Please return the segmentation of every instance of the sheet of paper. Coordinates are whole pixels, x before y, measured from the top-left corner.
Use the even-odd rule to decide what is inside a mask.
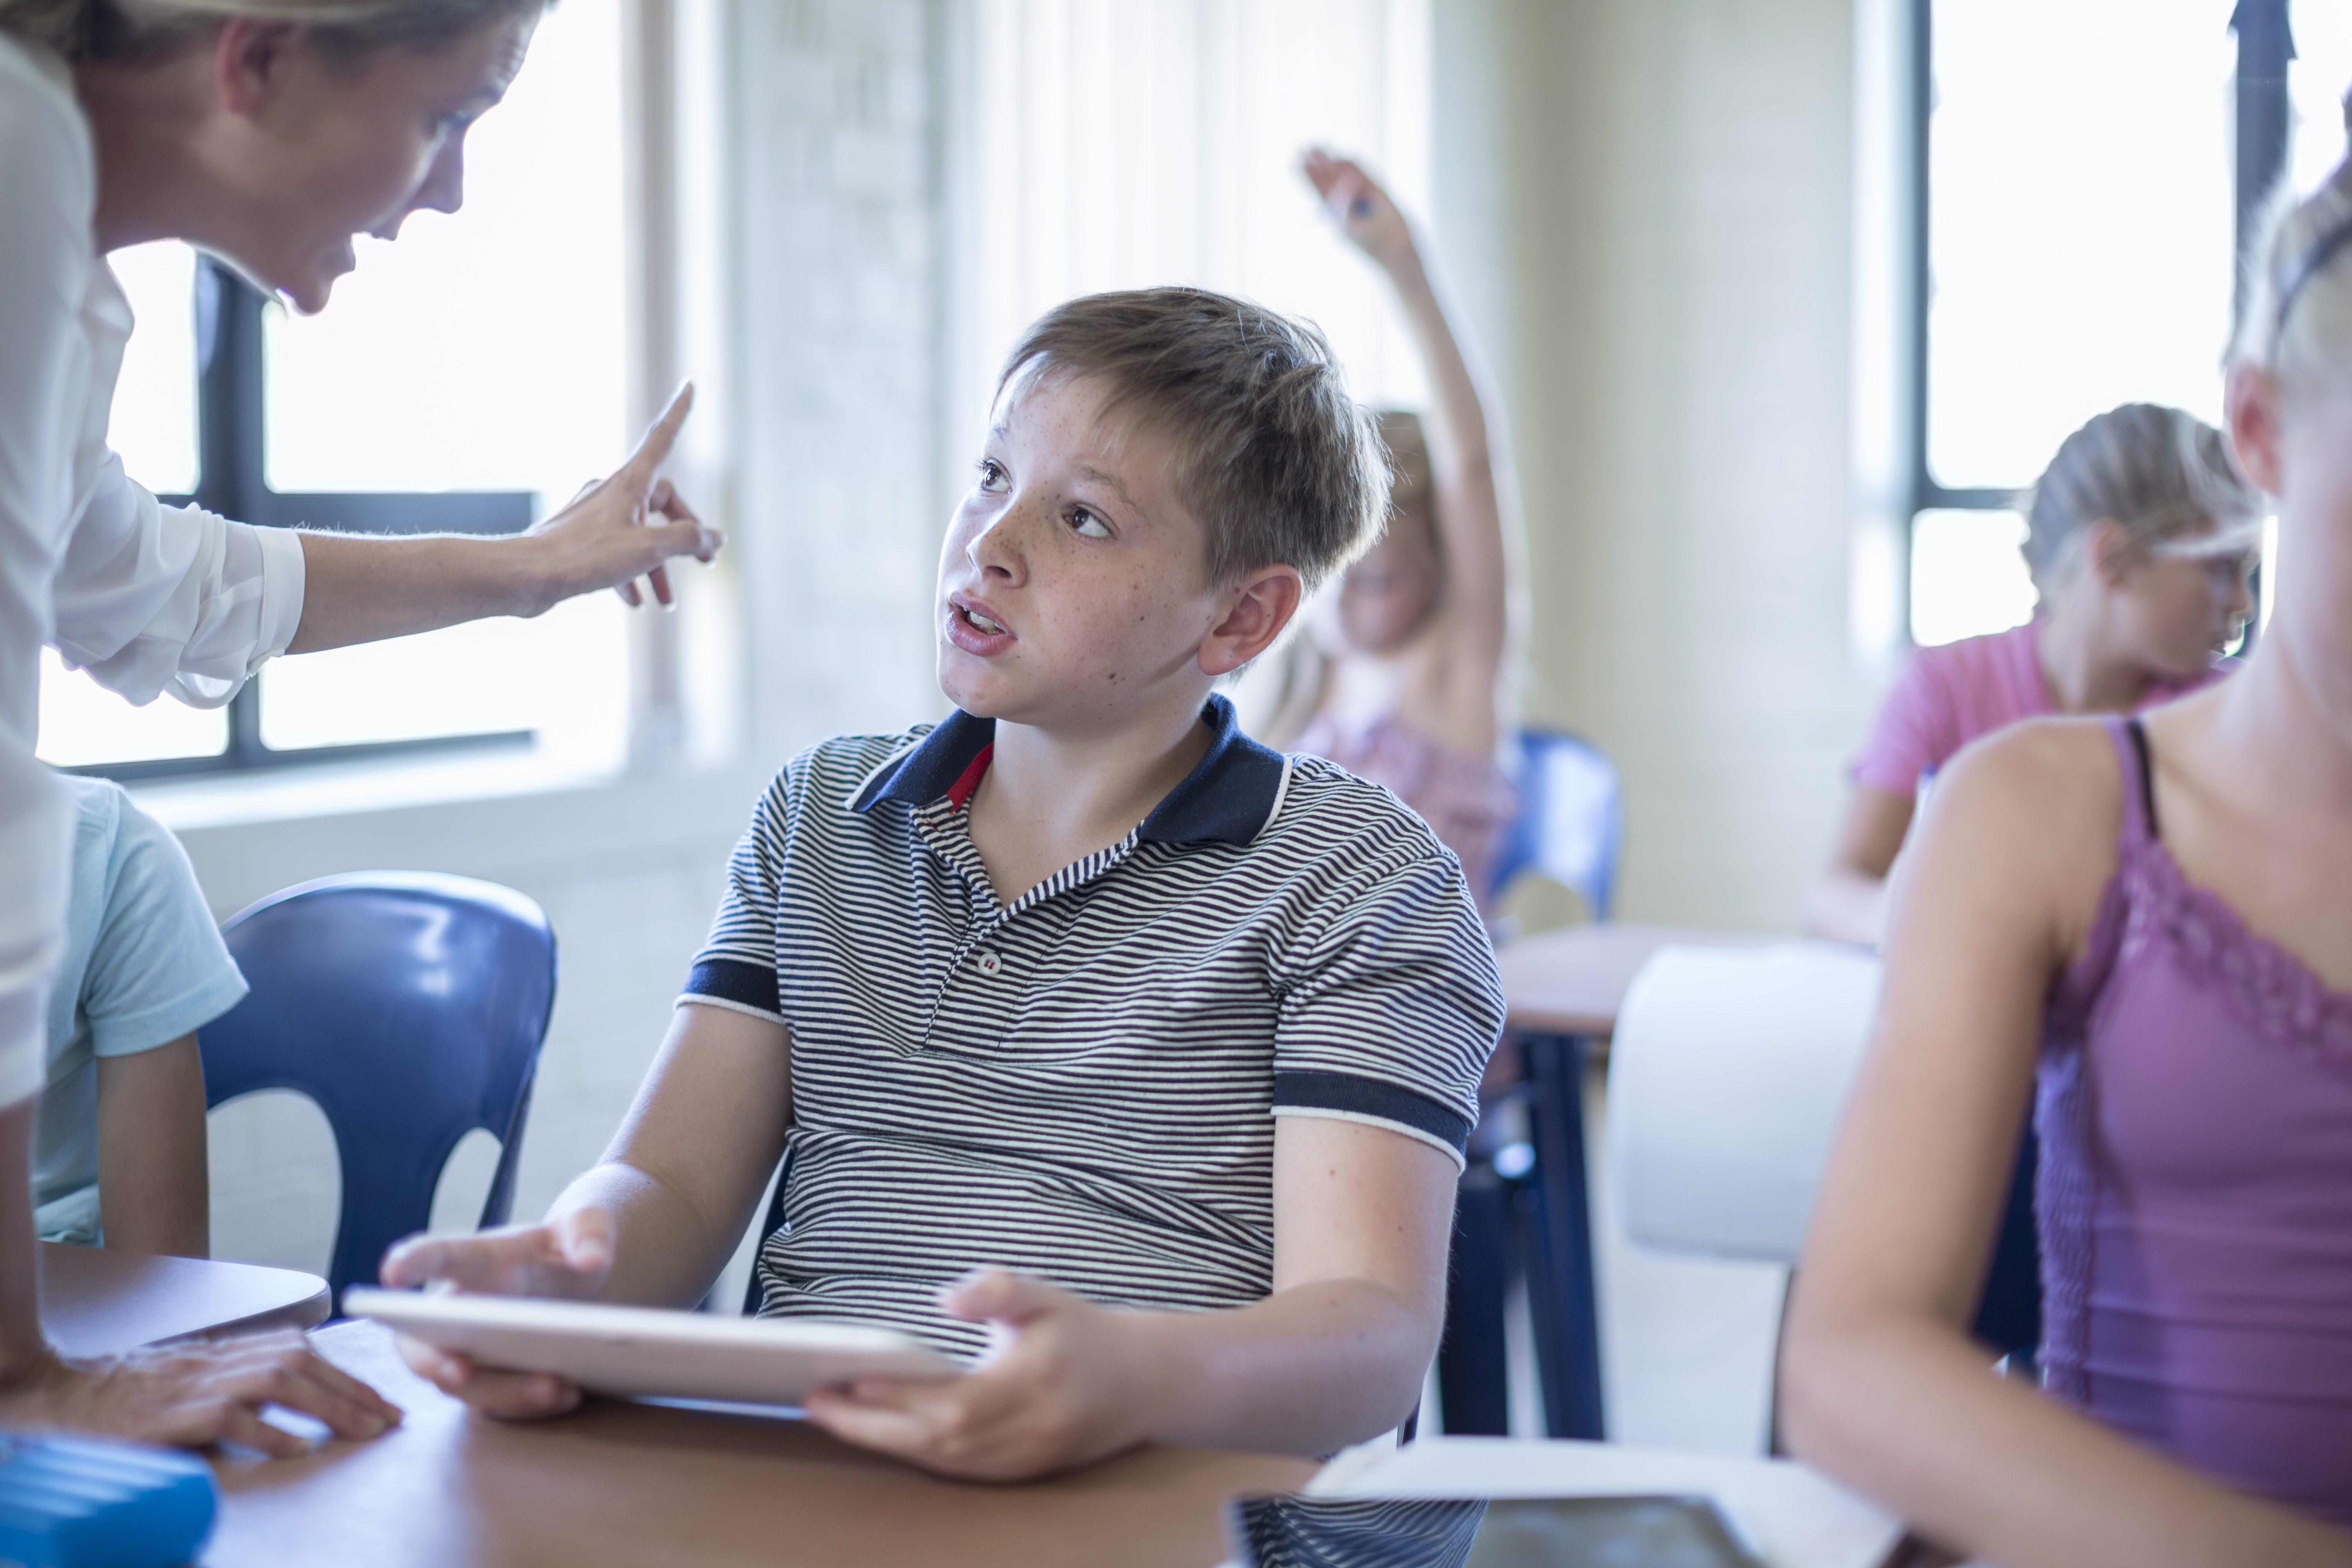
[[[1307,1489],[1310,1496],[1379,1498],[1524,1498],[1696,1493],[1712,1498],[1773,1568],[1877,1568],[1903,1534],[1900,1522],[1798,1463],[1584,1442],[1431,1437],[1386,1454],[1347,1455],[1319,1474]]]

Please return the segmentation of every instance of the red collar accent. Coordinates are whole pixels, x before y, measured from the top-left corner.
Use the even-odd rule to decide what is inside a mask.
[[[953,810],[965,810],[992,760],[993,742],[980,750],[946,794]]]

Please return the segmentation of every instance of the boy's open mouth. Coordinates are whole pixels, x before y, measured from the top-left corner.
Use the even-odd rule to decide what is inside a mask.
[[[1005,636],[1006,628],[987,615],[961,605],[952,605],[954,613],[969,626],[986,636]]]

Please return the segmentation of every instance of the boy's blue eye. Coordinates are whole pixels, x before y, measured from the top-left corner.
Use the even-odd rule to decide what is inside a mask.
[[[1073,510],[1072,520],[1074,530],[1083,536],[1092,538],[1109,538],[1112,532],[1098,516],[1087,508],[1080,507]]]

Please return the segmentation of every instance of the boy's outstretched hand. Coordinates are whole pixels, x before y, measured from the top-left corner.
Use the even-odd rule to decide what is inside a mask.
[[[388,1250],[379,1274],[388,1287],[440,1286],[471,1293],[593,1300],[610,1275],[614,1258],[614,1221],[606,1210],[583,1206],[537,1225],[511,1226],[466,1237],[413,1237]],[[404,1335],[396,1343],[412,1369],[450,1394],[494,1417],[520,1420],[554,1416],[576,1408],[582,1395],[578,1386],[551,1374],[514,1373],[478,1367],[466,1356],[443,1351]]]
[[[973,1373],[945,1383],[873,1378],[810,1395],[806,1407],[810,1419],[844,1441],[893,1455],[940,1474],[982,1480],[1018,1481],[1079,1466],[1139,1445],[1150,1436],[1142,1414],[1151,1408],[1152,1346],[1139,1316],[1102,1308],[1036,1278],[988,1269],[969,1276],[943,1294],[942,1306],[952,1317],[990,1324],[1000,1343]]]
[[[1346,237],[1382,267],[1391,269],[1412,259],[1416,254],[1411,226],[1380,185],[1354,161],[1337,157],[1319,148],[1307,151],[1300,166]]]

